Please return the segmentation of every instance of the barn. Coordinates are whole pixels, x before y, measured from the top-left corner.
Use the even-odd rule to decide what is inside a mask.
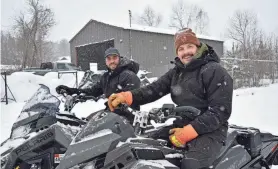
[[[140,69],[143,69],[152,72],[151,76],[160,76],[163,74],[173,66],[170,62],[174,59],[175,55],[174,48],[174,38],[175,30],[171,30],[137,25],[125,25],[113,24],[92,19],[70,40],[70,45],[71,61],[82,68],[84,70],[90,69],[90,63],[95,64],[97,63],[97,70],[105,70],[104,55],[104,51],[110,47],[115,47],[120,50],[121,55],[132,59],[136,61],[140,64]],[[197,35],[201,41],[210,45],[214,48],[217,54],[222,58],[223,52],[223,41],[219,39],[201,35]]]

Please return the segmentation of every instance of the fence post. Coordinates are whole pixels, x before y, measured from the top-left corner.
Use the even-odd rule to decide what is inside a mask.
[[[76,70],[76,88],[78,88],[78,73],[77,75],[78,72]]]
[[[5,94],[6,98],[5,96],[6,102],[6,106],[8,104],[8,100],[7,87],[7,74],[5,70],[4,74],[4,78],[5,88]]]

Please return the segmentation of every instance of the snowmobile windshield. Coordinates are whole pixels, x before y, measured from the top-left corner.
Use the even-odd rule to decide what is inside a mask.
[[[17,120],[17,122],[25,119],[34,115],[42,113],[52,115],[56,115],[56,114],[59,110],[60,100],[56,97],[51,94],[49,89],[48,87],[44,85],[39,85],[41,86],[37,91],[27,102],[23,108]]]
[[[84,75],[80,83],[78,88],[81,89],[87,89],[92,88],[92,86],[96,85],[96,83],[100,82],[100,79],[102,75],[105,72],[98,72],[96,73],[92,71],[88,70]]]
[[[29,134],[30,134],[31,130],[31,124],[25,124],[27,125],[20,126],[14,129],[11,133],[11,139],[21,138]]]

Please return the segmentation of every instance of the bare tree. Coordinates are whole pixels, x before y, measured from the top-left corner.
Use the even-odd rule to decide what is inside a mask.
[[[70,45],[68,41],[69,40],[63,39],[59,42],[58,46],[59,44],[59,49],[58,49],[60,57],[61,56],[66,56],[70,55]]]
[[[14,30],[17,32],[17,37],[19,41],[18,46],[20,50],[21,48],[22,63],[22,67],[26,67],[27,66],[29,57],[28,57],[31,52],[31,31],[29,26],[27,22],[23,13],[20,13],[20,16],[16,17],[15,20]]]
[[[276,58],[278,62],[278,37],[277,35],[274,39],[274,50],[276,54],[277,58]]]
[[[243,11],[239,10],[235,12],[232,18],[230,18],[230,26],[228,29],[228,33],[229,37],[233,39],[235,44],[238,47],[232,51],[234,58],[241,60],[236,63],[240,69],[240,73],[234,76],[236,83],[240,82],[242,87],[247,84],[245,83],[249,83],[249,86],[259,86],[266,82],[265,79],[271,80],[273,83],[277,77],[278,70],[277,66],[277,62],[275,60],[275,39],[278,37],[273,34],[268,36],[263,30],[259,28],[256,15],[255,13],[248,11]],[[240,76],[243,74],[245,76]]]
[[[25,13],[21,12],[20,16],[16,17],[15,19],[15,23],[14,27],[17,33],[17,37],[22,41],[23,45],[21,45],[22,49],[23,57],[22,67],[37,65],[42,59],[43,55],[43,51],[42,47],[44,42],[43,42],[49,33],[50,28],[54,26],[55,25],[54,14],[50,9],[40,4],[40,0],[27,0],[28,9],[27,13]]]
[[[206,12],[201,8],[196,5],[193,5],[189,6],[184,3],[183,0],[179,0],[176,4],[173,5],[172,9],[171,24],[168,26],[178,29],[180,29],[188,27],[193,28],[195,32],[203,34],[207,33],[207,29],[209,24],[209,18],[207,12]]]
[[[206,34],[207,32],[207,28],[208,30],[207,26],[209,25],[209,18],[207,12],[200,8],[198,9],[197,7],[197,11],[195,23],[196,23],[195,26],[195,32],[197,32],[201,34]]]
[[[277,66],[273,66],[276,68],[274,68],[276,73],[274,73],[274,78],[277,79],[278,79],[278,35],[274,35],[276,36],[273,38],[273,49],[274,57],[275,65]]]
[[[231,38],[241,45],[242,49],[242,50],[244,53],[243,57],[247,59],[249,54],[250,56],[250,51],[248,51],[248,46],[251,46],[252,43],[251,43],[253,40],[253,44],[257,42],[258,34],[258,32],[257,19],[255,14],[251,12],[247,11],[245,11],[237,10],[232,18],[230,18],[230,27],[228,30],[228,34],[230,38]]]
[[[43,58],[41,58],[41,62],[57,61],[56,60],[58,59],[56,58],[55,57],[54,52],[53,48],[54,50],[54,43],[50,41],[43,41],[42,48]]]
[[[7,31],[8,32],[5,32],[1,31],[1,64],[6,65],[17,65],[21,63],[21,59],[17,56],[19,55],[17,48],[17,40],[13,37],[11,33]]]
[[[144,11],[138,19],[138,23],[149,26],[153,26],[155,27],[159,25],[162,21],[162,16],[154,11],[154,10],[151,6],[147,6],[144,10]]]

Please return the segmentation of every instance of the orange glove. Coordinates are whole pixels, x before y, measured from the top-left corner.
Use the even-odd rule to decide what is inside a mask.
[[[128,91],[127,92],[123,92],[115,94],[112,94],[108,99],[108,103],[109,109],[113,112],[114,110],[119,104],[124,103],[129,105],[129,106],[131,105],[133,101],[132,97],[132,93]]]
[[[191,124],[187,125],[182,128],[175,128],[170,130],[169,133],[170,134],[172,134],[169,138],[172,144],[177,147],[184,147],[186,143],[194,139],[198,136],[198,134],[192,126],[193,125],[189,125]]]

